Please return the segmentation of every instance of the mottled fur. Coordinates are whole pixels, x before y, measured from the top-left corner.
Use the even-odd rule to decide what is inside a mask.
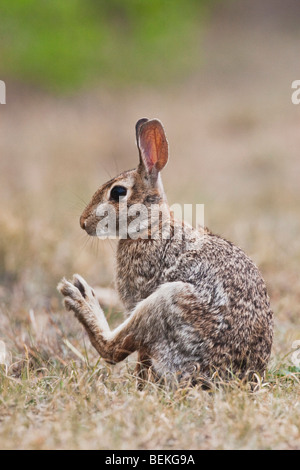
[[[139,363],[136,371],[142,380],[151,377],[176,377],[183,381],[209,378],[216,371],[223,376],[233,373],[242,377],[251,372],[264,373],[271,351],[273,331],[273,317],[265,284],[257,268],[240,248],[203,228],[197,230],[173,219],[168,207],[160,178],[160,171],[167,163],[167,142],[160,121],[143,119],[138,122],[136,128],[140,160],[139,168],[123,173],[100,188],[95,194],[80,218],[81,226],[91,235],[95,235],[98,221],[95,210],[99,204],[113,204],[118,214],[119,204],[109,198],[111,188],[120,183],[128,189],[126,201],[127,208],[136,203],[143,203],[148,207],[157,203],[171,226],[171,237],[165,240],[161,235],[162,221],[159,226],[160,234],[156,239],[121,239],[118,244],[116,285],[128,318],[115,331],[110,331],[102,310],[96,300],[92,290],[80,276],[75,275],[72,282],[62,280],[58,288],[65,297],[65,306],[72,310],[86,329],[93,345],[105,360],[114,363],[122,360],[134,351],[139,351]],[[182,237],[176,236],[177,229],[182,229]]]

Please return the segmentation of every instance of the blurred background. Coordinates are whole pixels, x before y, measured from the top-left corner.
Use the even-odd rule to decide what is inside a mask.
[[[42,1],[2,0],[0,7],[0,79],[6,82],[6,105],[0,105],[0,286],[1,306],[0,337],[6,336],[29,318],[30,312],[40,319],[62,310],[60,298],[56,292],[56,285],[60,278],[78,272],[92,285],[113,286],[115,242],[102,242],[87,237],[79,227],[79,215],[97,188],[119,172],[135,167],[138,158],[134,133],[135,122],[142,117],[158,117],[164,124],[170,146],[170,161],[163,173],[163,181],[170,203],[205,203],[205,224],[214,232],[221,234],[243,248],[259,266],[267,282],[276,319],[274,354],[282,355],[289,351],[293,340],[300,338],[299,316],[300,294],[300,209],[299,179],[300,175],[300,107],[291,103],[291,82],[299,78],[300,4],[298,0],[229,0],[225,1],[191,0],[104,0]]]

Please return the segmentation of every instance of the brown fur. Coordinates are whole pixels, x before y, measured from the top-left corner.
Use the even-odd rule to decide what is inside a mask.
[[[134,351],[139,351],[139,362],[136,371],[141,380],[163,376],[169,378],[176,376],[185,382],[189,377],[194,380],[196,375],[205,381],[216,371],[223,376],[234,374],[241,376],[255,372],[264,373],[271,351],[273,332],[273,317],[265,284],[257,268],[241,249],[204,228],[197,230],[173,219],[168,206],[160,178],[160,170],[167,164],[167,143],[161,122],[155,120],[149,121],[145,118],[137,123],[136,130],[140,159],[137,169],[125,172],[105,184],[97,191],[81,216],[80,225],[91,235],[96,235],[96,229],[99,219],[95,212],[99,204],[112,204],[119,220],[121,207],[119,203],[110,199],[110,191],[117,183],[127,188],[125,203],[128,208],[137,203],[142,203],[148,208],[157,203],[165,219],[158,224],[158,237],[151,239],[149,230],[147,239],[121,239],[118,244],[116,285],[128,318],[114,331],[110,331],[101,308],[96,302],[92,290],[80,276],[76,275],[71,283],[64,279],[58,287],[65,297],[66,307],[72,310],[86,329],[93,345],[104,359],[114,363],[122,360]],[[171,223],[170,239],[164,239],[161,234],[166,222]],[[182,238],[175,237],[178,228],[182,228]]]

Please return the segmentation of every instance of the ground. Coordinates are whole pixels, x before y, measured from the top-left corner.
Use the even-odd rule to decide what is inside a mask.
[[[0,224],[0,340],[5,343],[7,354],[0,372],[0,448],[35,449],[196,449],[300,449],[300,371],[291,359],[293,341],[300,340],[299,310],[300,296],[300,209],[299,177],[300,171],[300,107],[291,103],[291,82],[299,78],[297,69],[299,33],[293,14],[264,14],[260,22],[248,1],[245,8],[218,7],[204,38],[205,56],[198,71],[187,80],[163,88],[114,91],[96,89],[70,97],[55,97],[15,84],[7,88],[7,105],[1,107],[0,148],[1,199]],[[137,158],[134,137],[134,123],[143,116],[160,118],[164,123],[170,146],[171,158],[163,173],[163,181],[170,203],[205,203],[205,225],[243,248],[258,265],[267,283],[275,318],[274,345],[266,379],[252,392],[237,380],[209,392],[196,388],[173,391],[148,384],[143,392],[138,392],[132,375],[134,358],[113,368],[107,366],[97,356],[85,334],[70,312],[64,312],[56,286],[60,278],[78,272],[92,285],[113,286],[115,244],[88,238],[79,227],[79,215],[97,187],[117,173],[136,166]],[[106,312],[111,325],[118,324],[122,314],[109,308]]]

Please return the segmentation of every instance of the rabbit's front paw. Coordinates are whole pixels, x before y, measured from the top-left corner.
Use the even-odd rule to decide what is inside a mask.
[[[77,317],[81,318],[88,314],[95,313],[101,311],[98,301],[93,290],[81,276],[75,273],[71,282],[63,278],[57,287],[64,297],[65,297],[64,302],[65,308],[68,310],[73,310]]]

